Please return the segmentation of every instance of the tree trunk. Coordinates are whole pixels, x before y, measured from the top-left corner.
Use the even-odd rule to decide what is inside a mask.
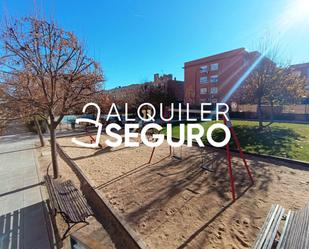
[[[42,132],[41,127],[38,121],[36,116],[34,114],[33,120],[34,118],[34,122],[36,126],[38,135],[40,140],[41,146],[44,147],[45,145],[45,143]]]
[[[259,126],[260,128],[263,127],[263,123],[262,110],[261,104],[261,100],[259,97],[258,102],[257,108],[258,116]]]
[[[50,140],[51,150],[51,154],[53,169],[53,175],[55,179],[58,178],[58,165],[57,156],[56,139],[56,133],[53,120],[51,123],[49,127],[50,129]]]
[[[270,108],[271,122],[269,123],[273,123],[274,121],[274,112],[273,107],[274,109],[273,101],[270,101],[270,104],[271,108]]]

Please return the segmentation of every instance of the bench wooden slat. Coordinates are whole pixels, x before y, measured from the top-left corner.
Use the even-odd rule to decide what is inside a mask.
[[[303,243],[304,248],[309,248],[309,203],[308,203],[305,208],[305,220],[306,222],[304,234],[306,235],[304,241],[304,245]]]
[[[284,208],[278,205],[274,205],[273,204],[268,214],[260,232],[252,248],[255,249],[267,249],[271,248],[277,232],[282,216],[284,213]]]
[[[57,203],[55,194],[53,190],[54,190],[53,182],[51,181],[50,177],[46,176],[44,176],[44,177],[46,184],[47,189],[52,207],[54,210],[52,211],[56,211],[60,209],[59,208],[58,203]]]
[[[70,181],[65,182],[65,187],[69,192],[72,197],[76,201],[76,205],[78,208],[79,213],[80,211],[80,215],[85,215],[87,216],[92,215],[92,212],[90,208],[86,202],[85,198],[81,195],[79,191],[74,187],[73,183],[69,180]]]
[[[260,248],[263,242],[263,235],[264,235],[267,228],[267,227],[266,223],[267,224],[269,223],[274,212],[276,207],[276,205],[272,205],[267,215],[264,223],[257,237],[253,246],[252,245],[252,249]]]
[[[307,204],[304,208],[298,211],[290,211],[290,217],[286,222],[283,232],[282,236],[281,236],[278,244],[277,249],[308,249],[309,247],[309,204]]]
[[[276,248],[279,249],[283,248],[285,242],[285,238],[288,233],[289,233],[290,225],[291,224],[290,221],[293,220],[293,212],[291,211],[289,211],[287,215],[285,224],[283,228],[282,235],[281,233],[280,239]]]
[[[74,204],[72,202],[70,205],[70,199],[67,199],[68,193],[67,194],[61,185],[61,184],[56,183],[58,184],[55,184],[55,194],[59,207],[59,212],[64,214],[66,216],[63,218],[67,219],[67,222],[78,222],[79,218],[74,212],[71,212],[71,209]]]
[[[289,224],[289,229],[284,240],[285,240],[285,246],[282,248],[286,248],[289,247],[289,244],[295,244],[295,242],[293,236],[293,229],[294,231],[297,227],[298,219],[296,212],[292,212],[293,216],[290,220],[288,226]]]
[[[59,184],[58,189],[59,199],[62,201],[60,201],[62,204],[62,211],[70,218],[72,222],[76,222],[80,219],[76,211],[75,213],[73,208],[76,206],[75,200],[71,198],[70,199],[69,192],[64,188],[63,188],[62,184]],[[71,205],[70,202],[74,203],[74,205]]]
[[[73,222],[83,221],[90,215],[86,214],[88,213],[84,214],[80,211],[80,199],[84,198],[80,193],[77,188],[73,185],[72,186],[72,182],[65,182],[60,185],[59,186],[60,191],[59,192],[59,198],[62,200],[63,208],[69,217]],[[86,202],[82,204],[88,207],[88,205]],[[70,185],[71,185],[71,187],[69,188],[65,186]],[[74,205],[69,204],[74,202]]]
[[[283,215],[284,215],[284,211],[285,211],[283,207],[279,207],[279,208],[274,218],[273,222],[269,231],[270,231],[267,235],[266,239],[265,243],[266,242],[262,248],[265,249],[271,249],[273,245],[278,229]]]
[[[268,213],[264,223],[256,239],[253,247],[251,248],[257,248],[261,247],[262,244],[265,237],[263,237],[267,228],[267,225],[270,221],[272,216],[275,211],[276,207],[276,205],[272,205],[271,208]]]
[[[80,194],[80,192],[73,189],[73,185],[71,182],[67,182],[66,187],[70,192],[72,197],[76,201],[76,205],[81,216],[87,216],[92,215],[92,212],[89,207],[87,203],[86,202],[85,198]]]
[[[66,202],[70,202],[68,201],[74,202],[74,208],[69,206],[69,208],[68,212],[72,212],[77,215],[80,219],[84,219],[93,214],[89,207],[84,198],[76,188],[72,184],[72,182],[65,182],[63,187],[67,193],[67,194],[62,197],[66,199]]]
[[[309,249],[309,202],[305,207],[297,211],[289,211],[287,215],[283,229],[278,243],[275,249]],[[278,205],[272,205],[261,230],[252,248],[255,249],[269,249],[273,248],[276,235],[278,231],[281,220],[284,213],[284,209]]]
[[[93,215],[92,211],[86,200],[80,191],[76,188],[71,180],[68,180],[64,182],[60,183],[47,175],[43,178],[45,178],[46,185],[48,192],[53,208],[57,212],[61,214],[68,225],[68,228],[63,237],[64,238],[68,231],[76,224],[82,222],[86,222],[86,218]],[[72,227],[69,223],[73,223]]]
[[[305,247],[308,248],[309,248],[309,204],[308,202],[306,209],[306,213],[307,217],[306,218],[307,224],[307,228],[306,232],[307,236],[306,234]]]
[[[307,221],[306,216],[307,216],[306,211],[306,205],[302,210],[298,211],[297,211],[299,218],[299,227],[296,229],[298,230],[294,235],[294,236],[297,241],[298,248],[306,248],[304,247],[305,245],[306,235],[307,227],[306,227],[308,219]]]

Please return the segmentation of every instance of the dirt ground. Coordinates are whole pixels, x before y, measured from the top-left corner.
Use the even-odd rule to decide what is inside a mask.
[[[123,148],[125,147],[95,149],[79,148],[71,142],[71,137],[58,139],[59,143],[65,151],[79,166],[90,179],[95,182],[95,188],[99,189],[106,197],[114,208],[139,235],[148,247],[152,249],[192,248],[231,248],[235,249],[250,248],[272,204],[277,203],[288,209],[298,209],[304,206],[309,200],[309,168],[302,167],[275,161],[262,160],[251,156],[247,161],[253,172],[255,184],[250,187],[250,181],[241,160],[233,156],[233,170],[238,198],[236,202],[232,203],[231,198],[228,172],[225,151],[221,150],[182,147],[182,154],[179,149],[175,149],[174,155],[183,157],[179,160],[169,157],[169,147],[166,143],[156,149],[152,162],[147,164],[152,149],[142,145],[137,148]],[[90,142],[89,137],[79,137],[81,141]],[[211,171],[202,169],[201,165],[206,165]],[[101,136],[102,144],[106,137]]]

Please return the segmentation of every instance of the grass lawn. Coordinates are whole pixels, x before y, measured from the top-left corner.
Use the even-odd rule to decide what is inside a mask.
[[[309,162],[309,124],[274,123],[261,129],[258,126],[258,122],[252,121],[245,121],[236,120],[232,121],[234,129],[240,141],[241,146],[245,151],[260,154],[271,155],[306,161]],[[223,132],[217,130],[213,137],[217,141],[222,141],[223,137]],[[205,130],[205,135],[203,138],[206,142],[206,130],[213,122],[203,122],[202,124]],[[173,129],[173,137],[179,137],[179,126],[175,126]],[[231,147],[236,148],[233,140],[231,137]],[[266,121],[263,125],[267,125]]]

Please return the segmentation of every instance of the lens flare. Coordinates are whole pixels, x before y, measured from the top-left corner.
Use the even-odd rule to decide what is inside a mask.
[[[294,6],[295,15],[299,16],[297,17],[303,18],[305,17],[309,18],[309,0],[298,0],[296,1],[295,2],[295,8]]]
[[[299,24],[305,24],[309,23],[309,0],[298,0],[294,1],[291,1],[289,5],[288,5],[285,13],[283,13],[282,18],[283,18],[289,23],[292,25]]]
[[[277,21],[274,24],[274,30],[278,32],[278,35],[274,39],[273,44],[274,46],[284,39],[285,35],[289,32],[296,27],[298,28],[300,32],[308,29],[309,25],[309,0],[289,0],[289,3],[281,14]],[[225,103],[229,101],[232,96],[237,90],[244,82],[247,78],[255,69],[261,62],[266,55],[266,58],[268,53],[273,48],[271,44],[265,51],[261,51],[262,53],[248,69],[244,73],[234,85],[223,98],[221,102]]]

